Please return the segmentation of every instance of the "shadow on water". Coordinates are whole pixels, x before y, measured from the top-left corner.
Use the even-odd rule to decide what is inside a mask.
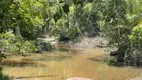
[[[118,62],[112,59],[107,55],[105,56],[98,57],[92,58],[88,58],[88,60],[99,62],[105,63],[110,66],[118,67],[123,68],[121,67],[126,67],[130,66],[136,68],[142,68],[142,64],[137,65],[135,64],[130,64],[122,62]]]
[[[129,65],[125,65],[122,63],[118,63],[114,61],[110,60],[105,57],[98,57],[96,58],[88,58],[88,60],[99,62],[105,63],[110,66],[119,67],[127,67]]]
[[[108,63],[110,59],[109,55],[105,54],[101,55],[103,56],[99,56],[88,58],[88,60],[92,61],[103,62]]]
[[[2,63],[3,66],[16,67],[23,67],[27,66],[32,67],[45,67],[45,65],[37,63],[31,62],[27,61],[29,62],[25,61],[21,61],[11,60],[4,60]]]
[[[42,57],[34,58],[30,57],[28,58],[24,58],[21,60],[20,61],[16,60],[4,60],[2,63],[2,65],[12,67],[28,67],[26,66],[33,67],[46,67],[46,65],[38,63],[35,62],[38,61],[60,61],[66,59],[72,58],[72,56],[58,55],[54,56],[44,55]]]
[[[78,54],[81,50],[79,50],[71,49],[69,46],[65,45],[60,44],[52,46],[54,47],[53,51],[62,52],[66,52],[71,54],[74,55]]]
[[[52,77],[58,77],[55,75],[47,75],[45,76],[35,76],[23,77],[18,77],[14,78],[19,80],[22,79],[24,79],[35,78],[39,78]]]
[[[110,60],[108,64],[109,66],[122,67],[126,67],[130,66],[134,68],[141,68],[142,70],[142,64],[131,64],[122,62],[118,62],[111,60]]]
[[[79,51],[78,50],[74,50],[66,48],[57,48],[59,49],[54,49],[54,51],[63,52],[72,53],[72,55],[74,55],[78,53]]]
[[[46,56],[35,59],[29,58],[25,58],[22,60],[27,61],[60,61],[65,59],[72,58],[72,56],[66,56],[62,55],[54,56],[50,56],[44,55]]]

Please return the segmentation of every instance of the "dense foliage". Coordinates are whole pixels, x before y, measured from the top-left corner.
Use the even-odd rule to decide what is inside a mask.
[[[141,12],[142,10],[140,6],[141,1],[139,0],[130,0],[132,1],[126,0],[110,0],[100,1],[94,0],[93,11],[94,9],[94,14],[98,14],[96,15],[100,18],[97,19],[97,24],[98,24],[100,29],[102,32],[103,36],[107,37],[109,41],[109,45],[110,45],[114,46],[118,48],[117,51],[116,61],[119,62],[124,62],[129,64],[138,66],[142,64],[141,55]],[[97,4],[94,3],[99,3]]]
[[[8,52],[15,53],[13,54],[17,53],[22,55],[29,52],[35,51],[35,47],[28,41],[23,39],[23,38],[19,36],[15,36],[12,32],[13,31],[9,31],[5,33],[1,33],[0,36],[0,48],[3,49]]]

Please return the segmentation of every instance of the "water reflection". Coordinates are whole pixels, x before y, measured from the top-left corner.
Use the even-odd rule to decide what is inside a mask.
[[[74,49],[71,49],[70,46],[65,45],[61,44],[55,44],[57,45],[53,45],[54,49],[55,50],[53,52],[57,51],[58,52],[66,52],[74,55],[80,52],[82,50],[76,49],[78,50]]]
[[[72,56],[66,56],[62,55],[54,56],[45,55],[45,56],[38,58],[34,59],[30,58],[25,58],[22,60],[27,61],[60,61],[65,59],[72,58]]]
[[[42,64],[38,64],[33,62],[26,61],[22,61],[10,60],[4,60],[2,63],[3,66],[14,67],[24,67],[28,66],[33,67],[44,67],[46,66]]]
[[[56,75],[45,75],[43,76],[36,76],[24,77],[18,77],[14,78],[19,80],[22,79],[24,79],[34,78],[38,78],[51,77],[56,77]]]

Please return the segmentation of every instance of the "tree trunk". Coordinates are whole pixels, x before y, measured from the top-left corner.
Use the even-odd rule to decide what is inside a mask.
[[[19,26],[16,26],[15,29],[15,34],[16,36],[20,36],[20,30]]]

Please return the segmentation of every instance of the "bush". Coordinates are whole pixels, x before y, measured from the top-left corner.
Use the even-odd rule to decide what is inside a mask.
[[[17,53],[23,55],[28,54],[26,53],[30,53],[34,51],[35,51],[35,46],[33,45],[28,41],[19,41],[21,42],[16,42],[16,43],[11,45],[11,49],[9,49],[9,51],[15,54]]]
[[[1,33],[0,36],[0,48],[3,49],[4,49],[8,52],[10,52],[16,54],[23,54],[21,55],[35,51],[35,49],[34,45],[32,45],[29,41],[25,40],[20,36],[15,36],[12,31],[9,31],[5,33]]]
[[[141,47],[142,47],[142,24],[140,24],[136,26],[132,29],[132,32],[130,36],[129,37],[129,38],[131,42],[131,46],[134,47],[138,47],[136,48]]]
[[[47,51],[51,51],[52,49],[52,48],[51,44],[45,41],[40,40],[36,40],[32,42],[36,49],[36,52]]]
[[[133,28],[131,34],[129,35],[130,45],[130,50],[125,56],[125,62],[131,65],[137,66],[141,66],[142,64],[142,48],[141,50],[142,44],[142,24],[139,24]]]
[[[2,71],[2,67],[0,67],[0,80],[9,80],[9,77],[4,75],[3,75]]]
[[[2,70],[2,66],[1,62],[3,58],[6,58],[4,54],[1,54],[1,51],[0,53],[0,80],[9,80],[9,77],[4,75],[3,76]]]

